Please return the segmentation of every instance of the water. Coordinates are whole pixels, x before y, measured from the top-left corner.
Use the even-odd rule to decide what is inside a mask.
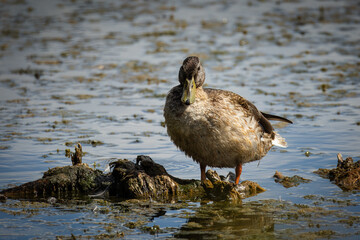
[[[199,166],[175,148],[162,125],[162,111],[166,94],[177,82],[178,69],[186,56],[194,54],[199,56],[206,70],[206,82],[208,86],[233,91],[253,102],[262,111],[285,116],[294,121],[293,125],[274,124],[280,134],[287,139],[289,147],[284,151],[275,147],[262,161],[245,165],[241,180],[254,180],[268,190],[264,193],[245,200],[242,206],[224,206],[219,203],[187,203],[176,208],[171,204],[146,208],[164,214],[127,214],[117,202],[58,203],[54,205],[10,200],[1,204],[1,238],[53,238],[57,236],[93,236],[106,233],[118,239],[122,232],[126,238],[215,237],[260,236],[268,238],[304,237],[311,238],[355,238],[359,232],[359,192],[344,192],[328,181],[314,174],[315,169],[336,167],[338,151],[359,161],[360,108],[359,67],[360,6],[357,1],[220,1],[133,2],[117,1],[19,1],[2,3],[0,7],[1,24],[0,55],[0,189],[38,179],[48,168],[67,165],[71,162],[65,156],[65,149],[71,149],[80,141],[86,154],[83,161],[99,169],[104,169],[108,163],[118,158],[134,159],[141,154],[149,155],[157,162],[164,165],[170,174],[183,178],[199,178]],[[299,175],[313,181],[294,188],[286,189],[272,180],[275,169],[288,176]],[[313,211],[294,217],[300,206],[295,204],[307,205]],[[211,220],[221,224],[210,224],[210,218],[204,212],[217,214],[221,219]],[[154,234],[148,229],[158,224],[161,230]],[[134,228],[129,228],[128,222],[144,221]],[[105,211],[93,212],[94,206],[101,206]],[[233,169],[216,169],[222,175]],[[312,207],[322,207],[317,215]],[[237,230],[238,225],[245,225],[249,227]],[[253,224],[263,218],[261,226]],[[239,214],[230,215],[227,209]],[[236,219],[250,219],[245,223]],[[212,230],[214,235],[205,235]]]

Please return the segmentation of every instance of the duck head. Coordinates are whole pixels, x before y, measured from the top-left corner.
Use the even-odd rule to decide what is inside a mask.
[[[203,84],[205,80],[205,73],[204,69],[201,64],[199,58],[195,56],[188,56],[183,62],[182,66],[180,67],[179,74],[179,81],[182,87],[183,87],[183,91],[181,100],[184,104],[189,105],[195,102],[195,97],[197,88],[201,87]]]

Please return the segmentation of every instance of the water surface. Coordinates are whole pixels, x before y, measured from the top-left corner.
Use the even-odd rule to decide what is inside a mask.
[[[80,141],[86,154],[83,161],[103,171],[108,163],[118,158],[134,159],[141,154],[149,155],[157,162],[164,165],[170,174],[183,178],[199,178],[199,166],[172,145],[163,125],[163,108],[166,94],[177,82],[178,68],[187,55],[196,55],[200,57],[206,70],[207,86],[236,92],[254,103],[262,111],[284,116],[294,121],[293,125],[274,124],[277,130],[287,141],[289,146],[286,150],[274,148],[260,161],[245,165],[241,180],[254,180],[268,190],[264,193],[245,200],[241,206],[229,203],[197,202],[144,206],[133,213],[117,201],[94,201],[79,203],[38,203],[10,200],[0,206],[0,217],[1,238],[53,238],[57,236],[93,236],[104,234],[117,238],[153,238],[155,233],[161,238],[181,237],[186,238],[236,238],[240,236],[275,238],[357,238],[360,224],[359,192],[344,192],[336,186],[313,173],[317,168],[336,168],[336,153],[359,160],[360,110],[359,63],[360,7],[357,1],[175,1],[132,1],[33,1],[3,2],[0,7],[1,28],[0,54],[0,189],[38,179],[48,168],[67,165],[71,162],[65,155],[65,149],[72,149]],[[286,189],[272,180],[275,169],[288,176],[299,175],[313,182]],[[233,169],[215,169],[222,175]]]

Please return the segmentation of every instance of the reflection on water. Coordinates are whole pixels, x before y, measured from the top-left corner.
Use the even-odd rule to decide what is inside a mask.
[[[134,159],[136,155],[145,154],[166,167],[170,174],[184,178],[199,178],[198,165],[186,157],[171,143],[164,127],[162,112],[166,94],[177,82],[178,69],[184,57],[194,54],[199,56],[205,68],[208,86],[233,91],[254,102],[260,110],[284,116],[294,121],[292,126],[274,125],[279,133],[286,138],[289,146],[286,150],[274,149],[258,163],[244,165],[243,180],[256,181],[268,191],[244,201],[246,205],[258,204],[253,213],[241,212],[244,207],[224,207],[219,203],[185,206],[174,209],[170,206],[165,207],[166,214],[150,220],[151,214],[143,216],[141,211],[120,221],[114,211],[117,203],[103,206],[103,212],[92,215],[91,203],[86,203],[69,212],[58,202],[55,213],[65,221],[55,224],[51,217],[54,209],[53,205],[34,206],[25,202],[9,201],[0,205],[1,223],[1,236],[20,238],[17,229],[28,230],[36,225],[38,231],[30,233],[26,237],[37,237],[36,232],[53,232],[47,236],[95,235],[103,232],[117,238],[121,232],[136,238],[152,238],[155,231],[158,237],[182,236],[233,237],[239,235],[263,234],[267,237],[283,237],[295,228],[294,236],[311,238],[344,237],[351,238],[359,229],[359,193],[345,193],[328,181],[312,173],[315,169],[336,167],[336,153],[359,160],[358,146],[360,133],[359,64],[360,9],[357,1],[224,1],[178,1],[174,2],[118,1],[3,1],[0,11],[0,189],[40,178],[43,172],[52,167],[68,165],[71,161],[64,156],[66,149],[72,149],[77,142],[82,142],[85,153],[84,162],[99,169],[105,169],[107,163],[118,158]],[[271,179],[276,169],[288,176],[298,175],[313,181],[294,188],[285,189]],[[280,215],[262,209],[268,199],[289,201]],[[310,211],[315,205],[324,208],[323,215],[317,215]],[[117,219],[105,226],[101,223],[110,216]],[[225,176],[231,169],[214,169]],[[304,211],[304,220],[297,215],[292,212]],[[305,225],[310,227],[313,235],[308,235]],[[132,229],[127,222],[138,222]],[[161,231],[156,231],[154,225],[159,224]],[[332,212],[340,209],[342,214],[338,215]],[[325,209],[333,221],[327,219]],[[217,213],[216,217],[204,213]],[[25,215],[20,209],[28,209]]]
[[[241,207],[237,204],[233,206],[227,203],[217,203],[208,205],[201,206],[192,217],[189,218],[186,224],[181,227],[179,232],[175,234],[175,237],[189,239],[217,239],[221,238],[230,239],[238,239],[239,237],[250,236],[272,236],[274,231],[274,223],[272,214],[265,212],[261,212],[257,209],[246,206]]]

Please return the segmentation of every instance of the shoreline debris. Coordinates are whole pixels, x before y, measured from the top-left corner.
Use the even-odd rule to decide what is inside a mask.
[[[295,187],[299,185],[301,184],[299,183],[308,183],[312,181],[310,179],[306,179],[300,176],[296,175],[295,175],[291,177],[285,176],[280,172],[276,171],[274,175],[275,182],[282,184],[285,188]]]
[[[136,163],[122,158],[109,164],[112,169],[111,173],[105,173],[99,170],[92,169],[86,164],[82,162],[83,151],[80,142],[75,148],[75,153],[71,154],[72,166],[57,167],[50,169],[44,173],[41,179],[23,184],[19,186],[3,190],[0,194],[3,198],[32,199],[45,199],[90,198],[117,197],[123,199],[153,199],[157,201],[167,202],[179,199],[192,199],[229,200],[235,201],[255,195],[266,190],[256,183],[249,181],[245,181],[238,185],[228,181],[222,176],[220,177],[215,171],[209,170],[206,172],[209,179],[203,184],[198,180],[177,178],[169,174],[163,166],[155,162],[148,156],[141,155],[137,156]]]
[[[321,168],[314,172],[315,173],[324,178],[326,178],[333,182],[343,190],[345,191],[360,190],[360,161],[354,162],[352,158],[348,157],[344,160],[341,154],[342,153],[338,153],[337,158],[338,160],[337,167],[333,169],[323,169]]]

